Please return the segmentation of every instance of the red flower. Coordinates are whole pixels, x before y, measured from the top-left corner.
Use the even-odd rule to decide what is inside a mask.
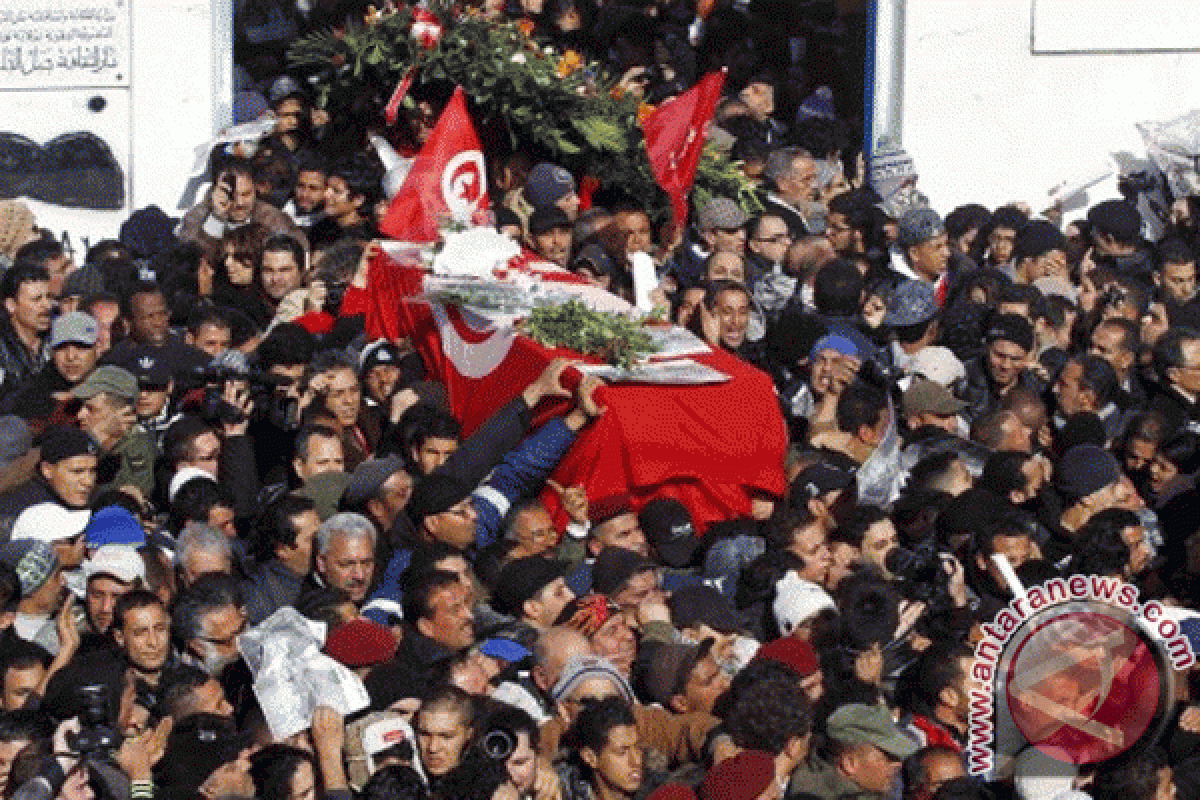
[[[412,35],[423,49],[431,49],[436,46],[443,32],[443,28],[440,21],[435,15],[424,9],[416,8],[413,14],[414,20],[411,30]]]

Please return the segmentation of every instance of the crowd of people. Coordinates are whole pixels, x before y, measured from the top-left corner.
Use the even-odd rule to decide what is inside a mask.
[[[76,260],[17,199],[0,203],[0,794],[20,800],[350,800],[775,800],[1193,800],[1200,797],[1200,684],[1183,670],[1157,736],[1097,765],[1033,743],[985,779],[966,774],[971,688],[992,692],[971,668],[980,632],[1024,587],[1072,574],[1121,578],[1189,622],[1197,606],[1200,433],[1200,202],[1181,197],[1164,239],[1148,242],[1135,204],[1108,199],[1072,223],[1015,206],[930,209],[910,155],[886,144],[861,157],[843,117],[845,79],[820,87],[846,25],[816,3],[602,3],[526,0],[485,13],[535,22],[533,36],[582,49],[653,100],[676,94],[717,63],[736,64],[708,136],[732,155],[759,197],[705,199],[680,230],[617,189],[581,192],[585,177],[524,150],[492,169],[495,226],[539,257],[628,298],[634,256],[650,255],[670,320],[772,376],[789,436],[785,494],[746,497],[747,515],[701,526],[678,499],[610,494],[553,480],[556,465],[604,408],[604,385],[565,378],[569,363],[557,359],[469,437],[409,341],[370,340],[364,332],[379,221],[395,189],[364,136],[355,150],[282,61],[293,37],[366,11],[355,4],[247,2],[238,6],[239,115],[274,117],[274,134],[213,153],[210,188],[181,221],[145,208]],[[368,707],[346,715],[320,704],[299,734],[276,736],[239,642],[244,633],[290,609],[323,631],[323,652],[366,689]],[[1086,720],[1103,668],[1087,661],[1073,696],[1054,696]],[[418,147],[438,115],[421,97],[400,124]],[[535,411],[552,399],[566,411],[534,428]]]

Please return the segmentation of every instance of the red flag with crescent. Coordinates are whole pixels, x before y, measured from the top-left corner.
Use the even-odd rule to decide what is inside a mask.
[[[414,161],[406,180],[393,199],[381,227],[383,233],[392,238],[415,242],[430,242],[439,239],[438,215],[447,215],[458,220],[469,221],[476,211],[488,209],[489,204],[484,160],[479,139],[467,110],[463,89],[459,87],[455,91],[424,146]]]
[[[682,226],[687,220],[687,194],[691,189],[706,136],[706,126],[712,118],[724,84],[726,73],[724,69],[707,74],[692,88],[664,104],[647,116],[642,127],[651,168],[657,181],[670,197],[676,223]]]

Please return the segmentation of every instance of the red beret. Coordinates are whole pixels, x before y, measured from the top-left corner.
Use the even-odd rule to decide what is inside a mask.
[[[657,789],[648,796],[647,800],[697,800],[696,794],[692,788],[684,784],[670,783],[662,786]]]
[[[396,652],[398,644],[394,635],[388,627],[366,619],[360,618],[345,623],[337,627],[328,635],[324,649],[327,654],[345,666],[352,668],[373,666],[390,660]]]
[[[775,757],[763,751],[749,750],[740,753],[720,763],[709,772],[699,789],[699,800],[756,800],[771,784],[775,777]]]
[[[764,659],[778,662],[790,668],[800,677],[805,677],[819,670],[819,659],[812,645],[806,640],[791,636],[777,639],[761,647],[757,653],[755,659]]]

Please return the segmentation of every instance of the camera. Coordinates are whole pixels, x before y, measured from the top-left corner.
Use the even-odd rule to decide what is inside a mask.
[[[246,415],[239,409],[227,402],[222,395],[225,384],[232,381],[240,381],[247,384],[253,407],[252,414],[277,428],[287,431],[299,429],[299,399],[281,391],[293,383],[292,379],[253,369],[243,369],[227,366],[210,366],[189,375],[185,380],[192,388],[205,387],[205,392],[201,413],[204,418],[226,424],[238,424],[246,420]]]
[[[902,595],[909,601],[924,603],[931,608],[940,608],[954,605],[949,590],[950,576],[946,569],[942,554],[930,540],[918,544],[911,548],[897,547],[889,552],[884,560],[886,569],[895,576]]]
[[[489,758],[495,761],[505,761],[510,757],[517,747],[517,740],[511,731],[504,728],[497,728],[490,730],[482,739],[482,750]]]
[[[78,716],[81,728],[78,733],[68,734],[67,741],[72,750],[86,758],[108,758],[120,745],[123,738],[110,722],[108,688],[101,684],[80,686],[76,691],[82,707]]]

